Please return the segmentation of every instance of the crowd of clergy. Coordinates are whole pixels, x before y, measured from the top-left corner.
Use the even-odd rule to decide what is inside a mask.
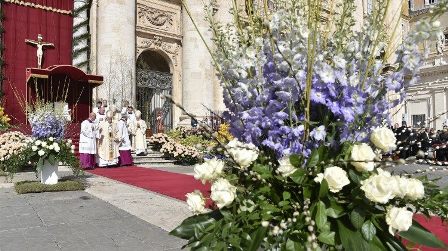
[[[418,158],[430,160],[442,165],[448,165],[448,126],[444,126],[443,130],[436,130],[433,128],[412,128],[407,126],[404,121],[401,126],[395,125],[393,129],[398,142],[397,157],[404,159],[414,156]]]
[[[144,120],[141,119],[141,112],[137,110],[134,112],[133,106],[130,106],[128,101],[124,101],[122,109],[118,109],[114,106],[108,107],[106,101],[99,101],[94,109],[89,115],[88,119],[84,120],[81,124],[79,146],[79,155],[82,168],[87,169],[92,169],[96,167],[110,167],[129,166],[133,164],[132,151],[139,156],[146,155],[146,132],[147,126]]]

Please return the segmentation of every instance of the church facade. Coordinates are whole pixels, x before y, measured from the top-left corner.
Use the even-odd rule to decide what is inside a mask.
[[[142,117],[154,127],[156,118],[162,116],[166,128],[172,128],[179,124],[190,124],[190,120],[165,97],[170,95],[175,102],[182,105],[189,112],[195,115],[200,119],[210,115],[210,111],[219,112],[223,110],[222,93],[211,62],[211,57],[195,27],[199,30],[207,44],[211,46],[211,40],[212,36],[208,28],[208,22],[203,19],[205,15],[203,1],[199,0],[188,1],[188,10],[182,7],[181,1],[149,0],[124,1],[119,0],[93,0],[84,13],[78,14],[78,21],[75,17],[74,26],[78,27],[88,16],[89,27],[88,31],[80,29],[78,36],[85,32],[90,34],[88,65],[90,72],[104,76],[104,84],[95,91],[93,100],[107,100],[109,105],[121,107],[122,101],[127,100],[137,109],[142,112]],[[222,22],[230,21],[232,17],[229,12],[232,4],[225,0],[209,1],[209,5],[214,11],[214,18]],[[74,63],[83,68],[86,57],[82,55],[74,59]],[[78,8],[83,9],[83,2],[79,1]],[[190,14],[195,23],[191,21]]]

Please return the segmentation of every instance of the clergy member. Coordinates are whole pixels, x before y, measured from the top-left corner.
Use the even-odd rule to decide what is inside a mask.
[[[131,123],[129,128],[132,136],[133,137],[132,142],[132,147],[135,151],[136,155],[141,156],[147,155],[146,154],[146,146],[147,148],[146,139],[146,134],[147,126],[145,121],[141,119],[141,113],[138,109],[135,113],[136,119]]]
[[[89,114],[89,118],[81,123],[81,128],[79,144],[79,155],[81,167],[85,169],[93,169],[95,166],[96,143],[97,137],[97,128],[94,122],[96,118],[96,114],[93,112]]]
[[[119,150],[118,151],[117,124],[113,120],[113,114],[110,110],[109,112],[107,112],[106,120],[100,122],[99,127],[99,136],[98,149],[97,162],[99,167],[114,166],[118,164]]]
[[[106,116],[106,111],[104,107],[100,107],[98,111],[97,113],[96,111],[96,121],[95,121],[98,125],[101,122],[105,120]]]
[[[131,145],[129,137],[129,134],[126,121],[127,119],[127,114],[123,112],[120,119],[117,123],[118,136],[119,146],[119,156],[120,154],[119,160],[120,166],[128,166],[133,164],[133,162],[131,154]]]

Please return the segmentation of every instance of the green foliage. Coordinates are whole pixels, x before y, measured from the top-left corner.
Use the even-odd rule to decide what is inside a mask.
[[[57,184],[53,185],[47,185],[43,184],[38,181],[23,181],[15,183],[15,189],[18,194],[34,193],[51,192],[66,191],[70,191],[85,190],[85,185],[81,181],[75,180],[60,180]]]

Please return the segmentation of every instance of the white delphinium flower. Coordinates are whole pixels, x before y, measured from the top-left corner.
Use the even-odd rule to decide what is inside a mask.
[[[252,144],[247,144],[240,142],[236,139],[234,139],[228,143],[226,147],[228,152],[235,161],[240,167],[244,169],[250,166],[258,157],[259,152],[257,148]]]
[[[395,192],[393,188],[397,185],[395,178],[391,177],[390,173],[377,168],[378,174],[371,175],[368,179],[361,181],[361,188],[365,193],[366,197],[371,201],[384,204],[395,197]]]
[[[351,163],[356,169],[356,170],[361,172],[368,171],[373,171],[375,165],[374,164],[373,160],[375,159],[376,155],[372,149],[369,145],[365,143],[360,143],[362,144],[355,144],[352,149],[351,154],[351,159],[355,162],[351,162]]]
[[[333,61],[336,67],[341,68],[345,68],[346,65],[346,61],[342,56],[338,55],[333,57]]]
[[[321,79],[324,83],[334,83],[335,81],[335,77],[334,72],[332,67],[325,63],[323,63],[322,67],[318,72],[319,75]]]
[[[194,174],[195,179],[200,180],[204,183],[207,181],[210,181],[216,179],[220,174],[221,176],[225,163],[221,160],[216,159],[218,158],[212,158],[214,159],[206,160],[204,163],[195,165],[194,169],[195,175]]]
[[[405,208],[392,207],[387,209],[386,218],[386,222],[389,226],[389,230],[390,234],[394,235],[398,231],[406,231],[411,227],[412,223],[412,221],[413,213]]]
[[[316,141],[320,141],[325,140],[326,134],[325,126],[323,125],[320,126],[314,129],[313,130],[310,134],[311,138],[312,136]]]
[[[315,179],[314,177],[314,181],[320,183],[325,179],[327,181],[328,185],[330,191],[334,193],[339,192],[345,186],[349,184],[350,184],[350,180],[348,178],[346,171],[345,172],[342,168],[335,166],[330,167],[326,168],[323,174],[319,173]]]
[[[396,140],[397,142],[395,135],[393,131],[386,127],[381,127],[373,130],[371,134],[370,139],[374,145],[385,152],[388,152],[393,150],[396,149]]]
[[[201,192],[197,191],[194,192],[186,194],[187,200],[188,201],[186,201],[188,205],[190,210],[195,214],[200,214],[205,212],[205,200]]]
[[[220,178],[214,182],[213,183],[211,187],[211,194],[210,198],[213,200],[220,209],[226,206],[231,204],[234,200],[236,196],[236,187],[232,185],[231,185],[229,181],[223,178]]]
[[[291,164],[289,156],[285,156],[279,160],[279,166],[277,170],[283,177],[287,177],[293,174],[297,169]]]

